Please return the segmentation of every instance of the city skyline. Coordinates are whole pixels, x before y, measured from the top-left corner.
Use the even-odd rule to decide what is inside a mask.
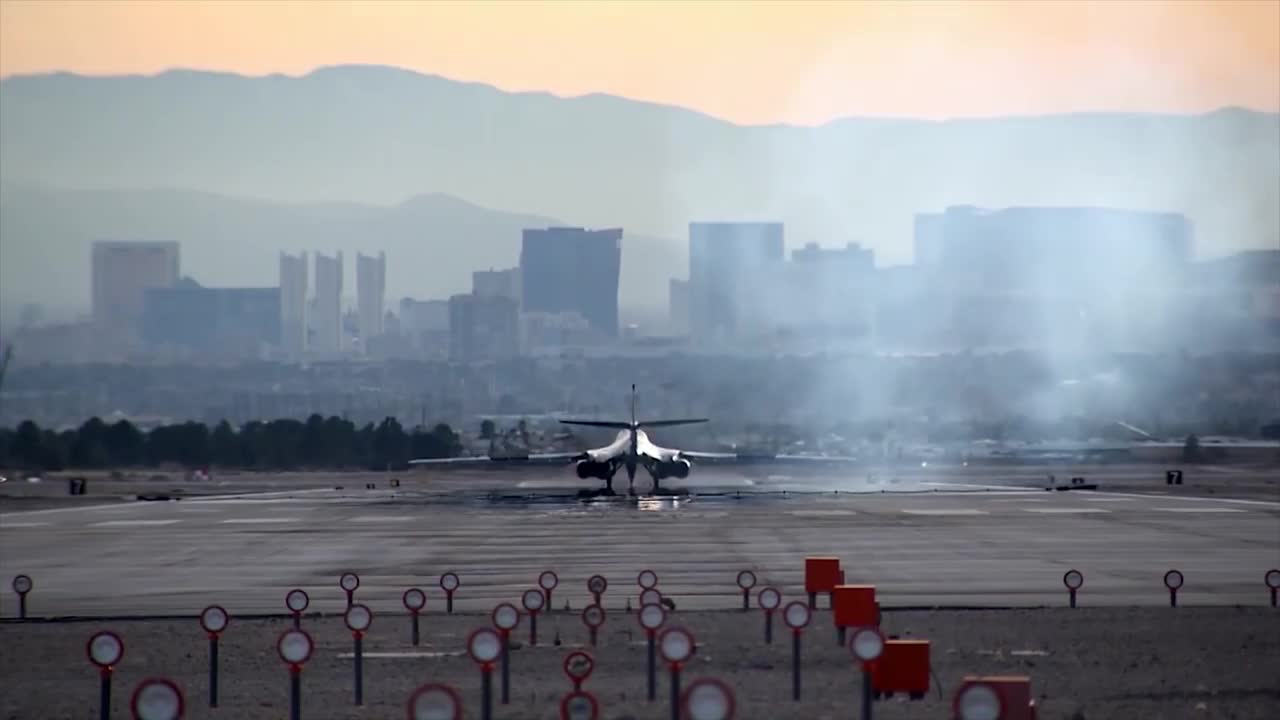
[[[1280,110],[1280,2],[1059,2],[651,3],[259,2],[255,3],[41,2],[7,0],[0,9],[0,78],[35,73],[152,74],[175,68],[204,69],[260,76],[278,73],[295,76],[339,64],[380,64],[518,91],[548,92],[565,98],[600,93],[691,109],[739,124],[820,125],[842,117],[869,116],[937,119],[1098,111],[1197,113],[1233,106],[1271,112]]]

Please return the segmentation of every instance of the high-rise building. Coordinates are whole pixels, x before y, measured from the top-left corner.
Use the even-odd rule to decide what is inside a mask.
[[[1182,273],[1191,259],[1193,229],[1189,220],[1181,214],[1092,207],[1016,207],[995,210],[956,205],[939,214],[916,216],[917,261],[937,265],[942,271],[972,287],[987,291],[1072,286],[1080,290],[1128,288],[1134,283],[1174,279],[1169,273]]]
[[[296,359],[302,356],[307,350],[308,254],[304,252],[295,257],[281,252],[279,276],[281,315],[281,344],[286,356]]]
[[[785,258],[783,224],[779,222],[692,222],[689,227],[689,318],[691,334],[702,337],[731,336],[738,331],[741,296],[750,290],[748,284],[758,268],[783,262]]]
[[[103,241],[92,244],[92,311],[95,324],[100,328],[131,336],[136,335],[140,329],[145,291],[149,288],[173,287],[177,282],[179,275],[179,244],[175,242],[130,242]]]
[[[519,272],[522,296],[521,309],[525,311],[555,313],[575,311],[586,319],[594,332],[611,338],[618,336],[618,292],[621,264],[621,246],[623,230],[619,228],[596,230],[568,227],[554,227],[545,229],[524,229]]]
[[[506,297],[494,296],[483,297],[470,294],[453,295],[449,301],[449,341],[450,359],[461,362],[472,362],[510,358],[518,355],[520,339],[519,312],[516,301]]]
[[[282,291],[278,288],[207,288],[185,277],[176,287],[146,289],[142,325],[143,338],[152,345],[174,347],[199,352],[202,356],[239,359],[258,359],[280,344],[282,327]]]
[[[522,298],[520,268],[511,268],[504,270],[473,271],[472,276],[472,294],[489,297],[494,296],[511,298],[519,303]]]
[[[671,277],[669,281],[669,321],[672,333],[676,335],[687,335],[689,331],[689,281]]]
[[[312,321],[313,341],[310,346],[317,351],[325,353],[335,353],[343,350],[342,311],[343,267],[342,253],[338,252],[334,257],[328,257],[318,252],[315,256],[315,300]]]
[[[376,258],[357,253],[357,295],[358,331],[362,342],[366,347],[369,340],[382,334],[384,330],[385,288],[385,253],[380,253]]]

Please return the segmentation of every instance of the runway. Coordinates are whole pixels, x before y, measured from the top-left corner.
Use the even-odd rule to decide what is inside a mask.
[[[28,602],[31,616],[106,615],[191,615],[216,602],[235,614],[284,612],[283,597],[294,586],[311,593],[311,610],[340,612],[344,604],[337,577],[348,569],[361,575],[357,597],[378,612],[401,612],[400,593],[414,585],[427,590],[430,613],[444,607],[438,576],[451,570],[462,578],[454,607],[460,611],[488,611],[497,601],[514,601],[548,568],[561,577],[552,606],[580,608],[588,601],[585,579],[596,572],[609,578],[606,608],[637,605],[635,575],[646,567],[658,573],[662,591],[684,609],[713,609],[741,603],[734,576],[746,568],[790,598],[801,598],[805,555],[839,555],[850,583],[875,584],[883,606],[1040,606],[1066,603],[1061,577],[1071,567],[1084,573],[1081,605],[1168,605],[1162,575],[1174,567],[1186,576],[1179,605],[1255,605],[1268,602],[1263,573],[1280,565],[1280,503],[1273,494],[1182,493],[1153,484],[1136,488],[1095,472],[1101,491],[1046,492],[1031,479],[1044,476],[1039,470],[875,478],[866,473],[837,483],[831,474],[794,476],[772,468],[747,472],[714,468],[690,483],[694,497],[582,503],[570,497],[575,486],[556,471],[482,473],[484,479],[417,477],[398,488],[314,483],[294,491],[185,499],[179,502],[132,502],[0,513],[0,578],[26,572],[36,583]],[[14,596],[5,589],[0,614],[15,616]]]

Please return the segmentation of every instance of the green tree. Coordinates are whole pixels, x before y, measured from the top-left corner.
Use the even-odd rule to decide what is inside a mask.
[[[239,437],[228,421],[224,419],[217,424],[210,436],[209,443],[210,459],[212,464],[222,467],[236,467],[241,465],[244,460]]]
[[[10,450],[11,457],[20,464],[27,467],[38,467],[43,459],[42,450],[43,436],[38,424],[28,420],[20,423],[15,433]]]
[[[121,419],[106,428],[103,439],[104,447],[107,457],[107,464],[111,466],[134,466],[143,462],[145,446],[145,437],[134,425],[127,420]]]
[[[494,422],[490,419],[485,419],[481,422],[480,431],[480,438],[486,440],[490,440],[495,437],[496,429]]]
[[[373,454],[371,468],[381,469],[393,465],[398,466],[403,465],[407,458],[410,447],[409,439],[398,422],[394,417],[387,417],[378,426],[374,432],[373,441]]]
[[[1198,437],[1194,434],[1189,434],[1185,440],[1181,458],[1185,462],[1199,462],[1201,459],[1201,449]]]
[[[71,466],[81,468],[101,468],[108,464],[108,455],[106,451],[106,441],[107,427],[98,417],[93,417],[81,425],[75,435],[70,449],[69,460]]]

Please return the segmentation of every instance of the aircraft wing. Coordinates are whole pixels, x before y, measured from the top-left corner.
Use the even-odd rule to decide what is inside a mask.
[[[690,451],[680,450],[678,456],[692,460],[711,463],[764,463],[768,462],[823,463],[850,463],[857,462],[859,458],[848,456],[786,455],[774,455],[763,453],[733,453]]]
[[[461,465],[483,463],[538,464],[566,464],[575,460],[588,459],[585,452],[566,452],[564,453],[547,453],[523,455],[499,456],[494,457],[484,456],[426,459],[414,459],[409,461],[409,465]]]

